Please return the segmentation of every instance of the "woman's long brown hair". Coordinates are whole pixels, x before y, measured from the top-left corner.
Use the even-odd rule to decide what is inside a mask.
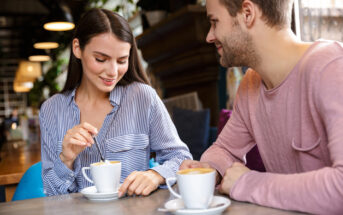
[[[126,20],[119,15],[109,10],[96,8],[88,11],[81,18],[75,30],[73,38],[77,38],[82,51],[93,37],[103,33],[113,33],[119,40],[130,43],[131,47],[130,51],[128,71],[118,83],[118,85],[127,85],[133,82],[139,82],[149,84],[149,81],[141,66],[138,56],[136,43],[130,27]],[[67,79],[64,87],[61,92],[64,93],[72,90],[79,86],[81,82],[83,72],[82,67],[81,60],[75,57],[71,48],[70,59],[69,61]]]

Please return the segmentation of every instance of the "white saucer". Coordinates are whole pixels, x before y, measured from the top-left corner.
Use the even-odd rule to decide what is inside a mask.
[[[220,204],[220,206],[212,208],[204,209],[186,209],[184,206],[182,199],[177,199],[171,200],[165,203],[165,208],[171,210],[177,210],[170,212],[176,215],[214,215],[221,214],[231,203],[231,201],[227,198],[220,196],[214,196],[212,201],[210,205],[216,205]]]
[[[96,188],[95,186],[91,186],[86,188],[85,188],[80,191],[84,196],[90,200],[95,201],[108,201],[118,199],[118,191],[111,193],[98,193]],[[120,183],[120,185],[119,188],[121,185]]]

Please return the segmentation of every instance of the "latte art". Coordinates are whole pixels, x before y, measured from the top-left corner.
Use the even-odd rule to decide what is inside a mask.
[[[96,166],[103,165],[108,165],[113,164],[120,163],[120,161],[113,161],[105,160],[105,162],[101,162],[103,161],[91,164],[92,165]]]
[[[203,174],[209,173],[214,171],[214,169],[208,168],[193,168],[189,169],[186,169],[178,171],[178,174],[187,175]]]

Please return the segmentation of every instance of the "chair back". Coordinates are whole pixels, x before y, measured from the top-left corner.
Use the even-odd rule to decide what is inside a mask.
[[[39,163],[34,164],[25,172],[20,181],[13,196],[12,201],[28,199],[37,198],[46,196],[43,191],[43,183],[41,175],[42,167],[42,166],[41,162],[37,162]]]

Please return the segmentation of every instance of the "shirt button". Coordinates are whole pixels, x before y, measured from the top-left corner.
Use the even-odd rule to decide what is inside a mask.
[[[66,180],[66,184],[69,185],[70,183],[70,181],[68,180]]]
[[[70,177],[74,177],[74,173],[72,173],[71,172]]]

